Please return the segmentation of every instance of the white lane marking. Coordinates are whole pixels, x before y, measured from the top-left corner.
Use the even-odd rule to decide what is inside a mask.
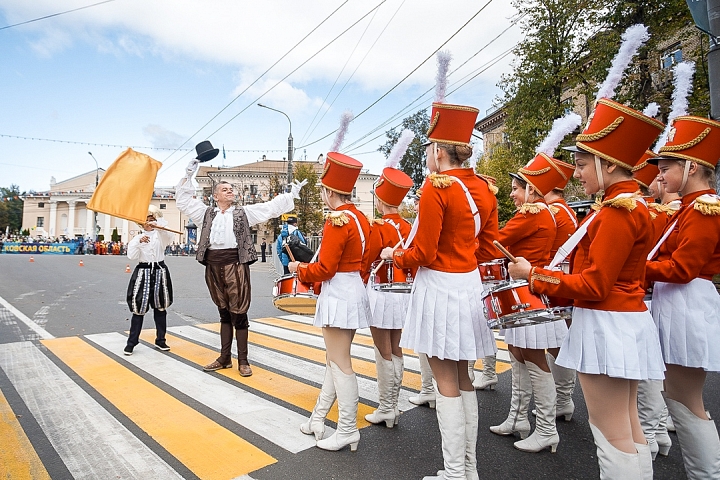
[[[322,385],[325,375],[325,366],[309,361],[281,353],[256,345],[250,345],[249,360],[264,365],[277,367],[281,372]],[[187,326],[168,327],[170,332],[195,341],[215,349],[219,344],[219,334],[200,328]],[[363,377],[357,376],[360,397],[372,401],[377,401],[378,397],[377,381]],[[407,411],[417,407],[408,401],[408,397],[415,395],[415,391],[410,391],[403,387],[400,391],[398,404],[401,411]],[[236,349],[234,344],[231,351],[236,354]]]
[[[137,438],[44,355],[35,345],[29,342],[0,345],[0,365],[74,478],[183,478]]]
[[[126,357],[121,353],[127,342],[127,337],[117,333],[105,333],[85,336],[91,341],[110,351],[125,362],[132,364],[156,378],[248,429],[292,453],[296,453],[314,447],[316,443],[314,437],[303,434],[299,429],[299,425],[308,419],[304,416],[267,400],[200,371],[154,349],[141,344],[135,347],[134,356]]]
[[[43,328],[28,317],[0,296],[0,305],[4,306],[8,310],[33,331],[38,334],[41,339],[51,339],[56,338],[48,332]]]
[[[30,296],[45,292],[45,290],[36,290],[38,291],[34,291],[21,294],[18,296],[13,299],[15,300],[21,300],[28,296]]]
[[[325,350],[325,345],[322,337],[302,332],[299,332],[258,322],[251,322],[250,330],[260,333],[280,338],[301,344],[315,347]],[[375,362],[375,358],[374,347],[355,344],[351,344],[351,355],[360,358],[373,362]],[[405,368],[412,371],[419,372],[420,367],[418,358],[405,355],[404,360]]]

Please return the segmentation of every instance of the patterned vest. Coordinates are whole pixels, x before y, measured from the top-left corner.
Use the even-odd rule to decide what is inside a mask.
[[[238,247],[239,262],[242,264],[251,264],[257,261],[257,254],[252,239],[249,223],[243,208],[236,206],[233,212],[233,230]],[[201,264],[206,265],[205,258],[206,252],[210,245],[210,232],[212,224],[217,212],[215,208],[209,207],[206,210],[201,231],[196,258]]]

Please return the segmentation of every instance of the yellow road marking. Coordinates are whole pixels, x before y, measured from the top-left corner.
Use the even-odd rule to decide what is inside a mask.
[[[132,421],[199,477],[205,479],[226,479],[241,476],[276,462],[273,457],[173,397],[77,337],[68,337],[42,341],[52,352]]]
[[[2,392],[0,392],[0,440],[0,478],[18,480],[50,479],[49,475],[18,421],[16,416]]]
[[[253,375],[249,377],[241,377],[235,368],[218,370],[215,372],[249,387],[286,402],[297,406],[309,412],[313,411],[320,390],[315,387],[253,365]],[[217,354],[212,350],[172,335],[167,335],[168,341],[172,347],[171,352],[176,355],[198,365],[203,365],[209,363],[208,359],[214,358]],[[364,418],[365,414],[372,413],[375,409],[370,406],[360,403],[358,409],[358,429],[370,425]],[[151,330],[141,332],[141,338],[150,343],[154,342],[155,333]],[[336,423],[338,419],[337,405],[335,403],[326,417]]]
[[[262,346],[278,351],[301,357],[318,363],[325,364],[326,360],[325,355],[325,350],[276,338],[250,331],[249,338],[250,343],[256,344]],[[357,373],[370,378],[376,378],[376,370],[375,363],[361,359],[353,358],[352,360],[353,370]],[[419,390],[421,386],[421,382],[420,375],[413,372],[405,371],[403,375],[403,386],[413,389]],[[213,323],[211,324],[201,324],[196,326],[219,333],[220,329],[220,323]]]
[[[271,317],[265,317],[267,318],[253,319],[253,320],[261,323],[287,329],[293,330],[298,332],[307,333],[316,336],[322,336],[321,328],[310,325],[288,320]],[[372,337],[361,333],[357,333],[354,337],[353,343],[365,346],[374,347]],[[409,349],[402,349],[404,355],[407,355],[417,357],[414,351]]]

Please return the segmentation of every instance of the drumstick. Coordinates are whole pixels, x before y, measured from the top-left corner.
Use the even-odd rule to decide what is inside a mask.
[[[380,269],[384,263],[385,262],[380,262],[376,268],[371,271],[371,275],[373,275],[374,276]],[[399,247],[403,242],[401,239],[393,248],[393,250]]]
[[[284,247],[289,257],[292,262],[294,262],[296,261],[294,257],[288,244],[286,243],[285,242]]]
[[[512,262],[514,263],[518,263],[518,262],[517,258],[510,253],[499,241],[495,240],[494,239],[493,243],[501,252],[505,256]]]

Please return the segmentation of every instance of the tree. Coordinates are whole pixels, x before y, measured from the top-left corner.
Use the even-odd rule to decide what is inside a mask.
[[[3,234],[8,226],[11,232],[16,232],[20,230],[22,224],[23,208],[24,203],[21,196],[26,192],[21,193],[17,185],[11,184],[10,188],[0,187],[0,228]]]
[[[496,179],[498,190],[497,196],[499,222],[502,226],[514,215],[516,208],[509,196],[511,189],[511,181],[510,172],[516,172],[524,163],[517,160],[513,157],[511,149],[507,145],[503,144],[495,147],[490,155],[484,155],[478,162],[476,169],[479,173],[490,176]]]
[[[323,202],[320,195],[319,178],[313,164],[297,162],[294,167],[294,179],[298,181],[307,180],[307,184],[300,190],[300,199],[295,201],[295,211],[298,215],[298,227],[303,233],[310,234],[318,233],[322,230],[324,222],[323,211]]]
[[[267,189],[269,199],[273,198],[279,194],[283,193],[285,188],[285,176],[281,177],[275,172],[269,179],[265,186]],[[273,227],[274,236],[275,238],[279,235],[281,222],[278,218],[274,218],[268,221]]]
[[[403,119],[401,125],[390,130],[386,131],[387,141],[377,149],[388,157],[393,147],[397,142],[403,129],[409,129],[415,133],[415,137],[408,148],[405,154],[400,161],[398,168],[412,178],[414,185],[411,191],[414,192],[421,186],[425,178],[425,149],[422,145],[427,141],[427,132],[429,128],[429,116],[425,108]]]

